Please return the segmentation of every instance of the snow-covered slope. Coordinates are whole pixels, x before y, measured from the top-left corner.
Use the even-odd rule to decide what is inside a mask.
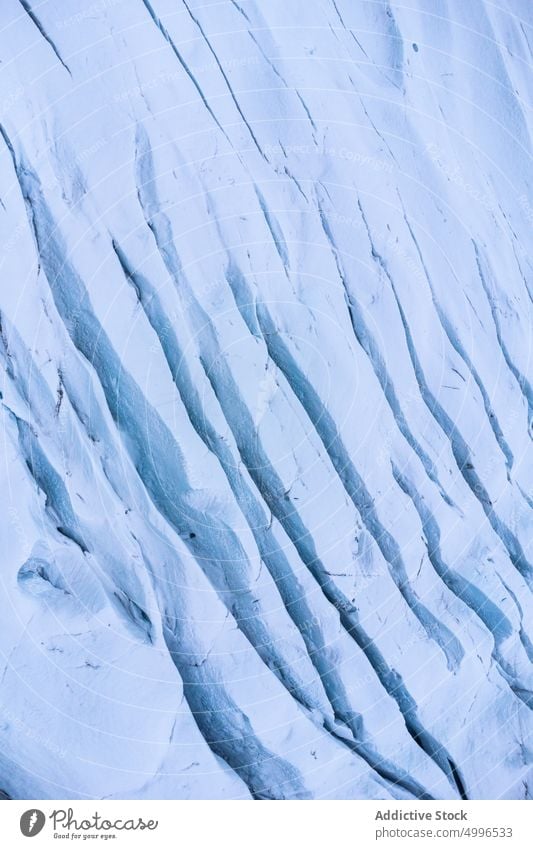
[[[525,798],[531,793],[533,620],[531,600],[531,306],[533,215],[531,168],[533,11],[528,0],[406,0],[3,0],[0,27],[0,182],[1,462],[0,787],[11,797],[274,798]]]

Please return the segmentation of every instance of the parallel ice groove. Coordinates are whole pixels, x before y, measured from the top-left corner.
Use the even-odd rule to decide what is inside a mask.
[[[530,798],[533,673],[531,530],[531,199],[531,9],[516,2],[513,15],[480,1],[430,12],[427,5],[314,0],[310,3],[158,0],[103,3],[88,12],[84,0],[5,0],[0,73],[0,338],[3,489],[7,506],[0,517],[6,616],[1,630],[0,789],[11,797],[280,798]]]

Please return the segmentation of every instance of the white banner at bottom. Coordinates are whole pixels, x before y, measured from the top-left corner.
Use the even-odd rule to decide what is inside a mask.
[[[32,846],[36,848],[77,844],[118,848],[181,846],[210,849],[219,845],[236,849],[324,849],[335,846],[345,849],[389,849],[407,847],[411,849],[446,849],[450,847],[468,847],[472,849],[533,849],[532,825],[533,807],[526,801],[425,802],[327,801],[285,801],[269,802],[127,800],[123,801],[8,801],[0,807],[0,830],[2,847]]]

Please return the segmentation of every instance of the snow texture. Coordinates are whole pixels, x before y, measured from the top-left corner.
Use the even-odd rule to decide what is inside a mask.
[[[533,176],[531,167],[533,8],[529,0],[406,0],[2,0],[0,28],[0,247],[1,467],[0,788],[11,798],[218,798],[523,799],[532,796],[533,621],[531,591]]]

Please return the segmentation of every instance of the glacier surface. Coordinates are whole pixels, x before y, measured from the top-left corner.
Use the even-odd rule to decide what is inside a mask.
[[[1,462],[0,787],[11,798],[522,799],[533,796],[531,486],[533,203],[531,166],[533,9],[528,0],[287,0],[3,0],[0,18],[0,251]]]

